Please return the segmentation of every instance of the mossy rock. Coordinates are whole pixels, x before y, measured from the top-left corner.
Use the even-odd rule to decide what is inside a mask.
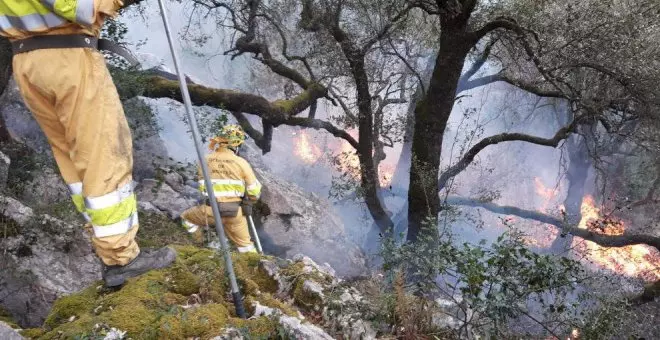
[[[107,329],[114,328],[127,332],[126,336],[135,339],[180,339],[191,338],[208,339],[222,334],[223,329],[231,327],[239,329],[251,339],[270,339],[280,337],[277,320],[270,317],[261,317],[244,320],[236,317],[227,279],[222,255],[214,250],[188,246],[174,245],[178,260],[171,266],[161,270],[155,270],[130,280],[119,290],[106,290],[100,281],[81,292],[60,298],[55,303],[42,328],[26,330],[22,335],[35,339],[95,339],[99,337],[98,325],[105,325]],[[299,315],[297,309],[286,302],[278,300],[271,295],[277,290],[277,284],[258,267],[262,256],[258,254],[232,254],[234,266],[244,298],[244,304],[249,310],[253,301],[269,307],[276,308],[291,316]]]
[[[306,270],[307,266],[301,262],[297,262],[283,269],[281,275],[286,277],[293,278],[292,289],[291,294],[293,298],[295,305],[300,308],[307,311],[318,309],[323,305],[324,301],[316,294],[308,292],[304,287],[306,280],[329,285],[333,282],[331,277],[314,269],[310,271]]]

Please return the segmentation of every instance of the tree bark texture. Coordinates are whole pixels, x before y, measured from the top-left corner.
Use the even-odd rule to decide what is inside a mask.
[[[414,132],[412,146],[412,162],[410,170],[410,182],[408,198],[408,226],[407,241],[416,242],[424,221],[428,218],[434,219],[440,211],[440,202],[438,181],[441,153],[444,131],[454,105],[454,99],[464,63],[472,44],[468,38],[467,29],[467,23],[468,17],[460,16],[453,20],[443,23],[440,45],[430,83],[426,94],[417,106],[415,113]]]

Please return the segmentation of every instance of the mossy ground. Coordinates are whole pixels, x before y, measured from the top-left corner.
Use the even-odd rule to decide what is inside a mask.
[[[220,335],[225,328],[232,327],[239,329],[251,339],[280,338],[277,320],[265,317],[244,320],[236,317],[224,269],[224,261],[221,254],[212,250],[186,245],[174,245],[178,255],[176,262],[169,268],[153,271],[128,281],[121,289],[116,291],[104,289],[100,281],[81,292],[61,298],[56,301],[42,328],[23,331],[24,336],[39,339],[95,339],[99,337],[98,325],[104,325],[104,329],[115,328],[127,332],[126,336],[136,339],[177,339],[194,338],[207,339]],[[248,311],[253,300],[263,305],[281,309],[285,314],[298,315],[296,308],[272,297],[277,290],[277,285],[259,266],[260,255],[232,253],[235,269]]]
[[[169,244],[182,245],[192,245],[192,240],[182,226],[164,215],[151,212],[139,210],[138,212],[140,224],[140,228],[136,240],[140,246],[145,248],[165,246]]]

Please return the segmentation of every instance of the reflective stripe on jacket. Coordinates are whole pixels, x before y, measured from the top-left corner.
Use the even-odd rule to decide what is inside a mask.
[[[223,148],[207,156],[207,161],[209,168],[214,193],[218,201],[223,202],[231,202],[240,201],[246,192],[251,199],[256,200],[260,197],[261,191],[261,185],[248,162],[244,159],[238,156],[231,150]],[[200,168],[200,184],[199,188],[203,195],[207,196],[206,188]]]
[[[124,3],[119,0],[1,0],[0,5],[0,35],[13,39],[21,39],[35,35],[62,34],[87,34],[97,36],[106,17],[112,17],[116,15],[117,11]]]

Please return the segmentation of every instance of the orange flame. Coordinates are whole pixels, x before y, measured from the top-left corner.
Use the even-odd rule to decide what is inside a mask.
[[[588,241],[574,240],[574,246],[576,250],[582,254],[599,267],[610,270],[628,276],[639,277],[649,281],[660,280],[660,254],[649,246],[643,245],[636,245],[617,248],[609,248],[600,246],[595,243]],[[578,226],[580,229],[587,229],[596,233],[608,235],[620,235],[624,233],[625,226],[622,221],[609,217],[600,217],[600,209],[596,207],[593,197],[589,195],[584,197],[581,208],[582,218]]]
[[[301,131],[299,135],[294,142],[294,151],[295,155],[299,157],[303,161],[309,164],[313,164],[321,157],[322,153],[319,147],[315,144],[311,143],[309,137],[305,131]]]
[[[549,248],[558,235],[560,233],[555,226],[548,224],[542,224],[542,231],[537,232],[534,236],[529,236],[524,238],[526,243],[540,248]],[[539,209],[539,211],[547,213],[552,201],[556,199],[559,192],[559,188],[554,188],[546,187],[540,177],[534,177],[534,185],[536,194],[543,199],[542,205]],[[560,210],[564,209],[563,205],[559,205]]]
[[[390,185],[393,178],[394,173],[395,169],[393,165],[381,163],[379,167],[379,172],[380,176],[379,181],[381,187],[386,187]]]
[[[543,207],[539,210],[547,213],[547,209],[550,204],[552,200],[556,199],[558,194],[558,188],[550,188],[545,186],[542,180],[538,177],[534,177],[534,181],[535,191],[538,195],[544,199]]]

